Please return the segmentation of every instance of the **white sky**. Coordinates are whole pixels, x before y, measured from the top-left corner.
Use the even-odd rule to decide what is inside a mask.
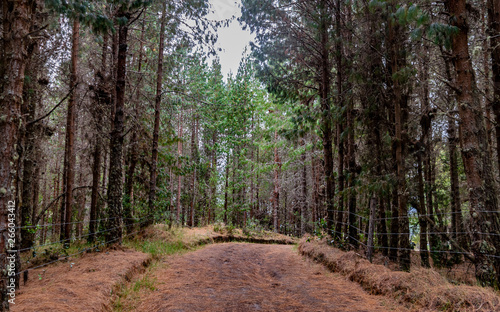
[[[236,73],[246,45],[248,48],[247,52],[250,52],[249,42],[255,39],[248,29],[244,31],[236,19],[229,24],[229,27],[219,28],[217,32],[218,38],[215,49],[220,48],[223,50],[217,53],[220,59],[222,72],[225,78],[226,78],[229,72]],[[238,6],[240,4],[240,0],[208,0],[212,6],[211,10],[215,12],[208,15],[209,19],[219,20],[232,18],[233,14],[237,18],[241,16],[241,12]]]

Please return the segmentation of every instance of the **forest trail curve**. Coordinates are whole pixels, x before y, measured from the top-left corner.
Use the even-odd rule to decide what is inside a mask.
[[[402,306],[397,306],[385,297],[368,295],[357,283],[348,281],[340,275],[328,272],[324,267],[300,256],[294,251],[292,246],[239,243],[221,243],[207,246],[199,250],[182,255],[166,258],[166,267],[156,272],[157,284],[156,290],[143,298],[135,311],[333,311],[378,311],[405,310]]]

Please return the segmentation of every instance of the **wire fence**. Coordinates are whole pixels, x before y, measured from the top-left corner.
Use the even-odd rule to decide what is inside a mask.
[[[413,214],[402,216],[372,218],[348,211],[334,210],[336,220],[326,219],[333,227],[328,231],[334,235],[333,242],[354,242],[360,247],[361,255],[370,259],[372,252],[377,250],[382,251],[384,261],[386,265],[391,255],[398,254],[399,260],[410,261],[412,265],[422,266],[421,253],[428,253],[433,262],[433,268],[443,271],[448,277],[460,271],[474,278],[473,264],[469,259],[475,258],[469,245],[473,240],[473,234],[491,236],[493,240],[499,239],[500,233],[488,233],[470,230],[464,225],[461,231],[454,231],[450,221],[454,214],[463,214],[463,212],[441,212],[433,214]],[[392,222],[408,218],[408,222],[412,221],[409,232],[389,232],[391,224],[385,223],[385,232],[377,232],[379,222]],[[394,240],[394,236],[408,236],[411,242],[416,243],[412,245],[419,248],[407,248],[398,246],[398,240]],[[500,253],[493,251],[482,255],[489,258],[500,259]],[[447,262],[445,258],[441,263],[436,263],[439,259],[447,256],[451,257],[462,256],[458,260]],[[427,230],[421,231],[420,221],[423,217],[427,220],[428,226]],[[427,246],[417,246],[422,240],[422,235],[428,235]],[[456,240],[460,235],[466,243],[458,246]],[[500,211],[480,211],[485,214],[498,214]],[[387,245],[382,245],[381,236],[386,236]],[[373,230],[367,230],[371,221]],[[409,255],[410,259],[400,257],[405,257],[404,252]],[[354,217],[355,221],[351,223],[348,221]],[[356,237],[352,236],[352,232],[356,232]],[[432,236],[435,242],[430,243]],[[390,259],[394,263],[398,259]]]
[[[38,256],[35,250],[53,245],[70,243],[87,239],[90,235],[95,237],[94,245],[80,249],[74,253],[66,255],[57,255],[57,259],[52,260],[33,267],[18,270],[15,275],[18,276],[22,273],[41,268],[60,261],[63,261],[71,257],[103,247],[121,239],[134,235],[141,231],[142,224],[152,220],[149,216],[148,217],[138,218],[125,218],[121,217],[103,218],[95,220],[90,220],[74,222],[45,224],[32,226],[19,226],[15,229],[39,229],[53,226],[53,234],[57,234],[56,227],[59,227],[70,224],[71,225],[87,223],[89,226],[92,221],[99,225],[99,222],[118,219],[118,218],[122,219],[123,225],[103,229],[93,232],[89,232],[85,234],[74,236],[70,238],[57,240],[42,244],[20,249],[18,250],[21,254],[31,250],[34,252],[34,257]],[[109,232],[121,228],[127,232],[125,235],[105,241],[97,238],[102,238],[102,235]],[[131,230],[139,226],[139,229],[132,231]],[[9,252],[16,252],[16,250],[9,250]],[[8,278],[10,277],[4,277],[4,279]],[[7,255],[3,253],[2,255]]]

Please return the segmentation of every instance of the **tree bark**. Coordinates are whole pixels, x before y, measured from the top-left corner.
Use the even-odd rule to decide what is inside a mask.
[[[101,71],[96,77],[98,81],[94,98],[93,117],[96,125],[95,130],[95,138],[92,169],[92,188],[91,193],[90,216],[88,242],[95,242],[95,234],[98,230],[99,208],[99,183],[101,175],[102,153],[102,141],[100,132],[104,108],[108,108],[111,104],[111,96],[109,92],[105,81],[105,77],[107,74],[107,58],[108,40],[109,36],[107,33],[104,34],[101,61]]]
[[[228,198],[229,176],[229,152],[228,152],[226,157],[225,172],[225,184],[224,203],[224,213],[223,218],[224,224],[228,225],[227,224],[227,220]]]
[[[417,178],[419,203],[418,208],[419,219],[420,233],[420,251],[421,265],[424,267],[430,267],[429,255],[427,247],[427,233],[428,229],[427,224],[427,219],[422,216],[426,214],[425,198],[422,163],[422,153],[418,150],[417,159]]]
[[[32,122],[36,117],[37,108],[39,100],[39,91],[36,85],[38,78],[39,66],[34,58],[38,53],[38,45],[36,41],[28,46],[28,58],[26,64],[25,74],[28,79],[26,79],[23,92],[23,104],[21,107],[21,113],[25,116],[24,129],[21,130],[19,142],[23,151],[20,156],[22,160],[22,180],[21,199],[20,203],[21,209],[21,248],[23,249],[32,247],[34,242],[34,234],[33,229],[28,226],[33,226],[34,210],[37,200],[35,196],[37,189],[36,185],[39,177],[36,173],[40,164],[39,160],[40,148],[39,144],[40,138],[36,138],[41,134],[40,127]]]
[[[124,224],[126,231],[130,232],[132,229],[133,219],[134,193],[135,172],[139,157],[139,147],[138,136],[139,126],[136,124],[132,126],[132,134],[129,145],[129,149],[128,164],[125,185],[124,210]],[[143,49],[145,28],[145,14],[144,14],[141,27],[141,33],[139,42],[139,52],[137,70],[138,76],[137,87],[134,102],[134,112],[136,120],[140,118],[138,105],[140,100],[140,89],[142,78]],[[142,223],[143,226],[146,223]]]
[[[448,119],[448,143],[450,163],[450,179],[452,226],[452,237],[457,241],[460,246],[465,247],[467,246],[466,236],[464,234],[464,229],[461,205],[459,180],[458,169],[458,159],[457,142],[458,140],[456,132],[456,124],[454,119],[449,116]]]
[[[327,4],[327,0],[321,0],[321,13],[319,29],[321,51],[320,62],[320,71],[319,88],[321,107],[321,126],[323,145],[324,167],[324,174],[326,185],[326,195],[327,227],[328,234],[334,237],[334,201],[335,185],[333,173],[332,131],[330,106],[331,65],[329,53],[329,37],[328,30],[330,17],[326,13]]]
[[[409,271],[411,262],[410,259],[409,223],[408,216],[406,183],[405,157],[405,149],[404,151],[405,139],[403,136],[403,130],[405,127],[406,120],[404,111],[407,105],[407,99],[403,92],[402,80],[397,73],[405,66],[406,58],[405,48],[402,43],[402,30],[400,25],[396,22],[388,21],[388,46],[390,58],[390,69],[392,76],[392,89],[394,113],[395,136],[394,140],[395,148],[396,175],[397,187],[397,200],[399,220],[399,265],[401,270],[405,271]]]
[[[181,168],[182,146],[182,133],[183,129],[182,120],[182,110],[179,115],[178,135],[179,139],[178,144],[178,173],[177,202],[176,215],[177,223],[178,223],[183,224],[183,219],[181,223],[181,184],[182,180],[181,179],[182,177],[180,173]]]
[[[107,244],[112,244],[116,243],[121,244],[123,232],[123,209],[122,205],[123,189],[123,171],[122,164],[124,136],[123,138],[124,126],[125,83],[126,75],[127,44],[128,30],[128,21],[130,18],[130,13],[124,11],[121,8],[117,16],[119,18],[125,18],[127,22],[119,26],[118,35],[118,51],[116,73],[116,93],[114,111],[114,117],[112,127],[110,143],[108,194],[108,217],[106,238]]]
[[[148,203],[148,221],[144,224],[151,224],[154,212],[156,194],[157,174],[158,150],[159,133],[160,123],[160,108],[162,96],[163,61],[164,55],[164,42],[166,18],[166,2],[164,2],[162,11],[159,42],[158,65],[157,70],[155,106],[155,112],[153,136],[152,147],[152,154],[150,172],[149,194]]]
[[[301,160],[303,168],[302,169],[302,188],[300,214],[300,236],[304,236],[306,229],[307,218],[309,207],[307,199],[307,188],[308,190],[307,182],[307,175],[306,154],[305,148],[301,156]],[[302,141],[302,145],[306,148],[306,142],[305,137]]]
[[[397,190],[393,190],[390,196],[388,201],[390,204],[391,212],[391,216],[390,233],[392,234],[389,238],[389,251],[388,255],[390,260],[397,261],[398,257],[398,245],[399,241],[398,238],[400,230],[399,222],[400,218],[399,219],[398,202],[398,197]]]
[[[193,114],[193,127],[191,135],[191,162],[194,167],[191,184],[192,196],[190,206],[188,225],[191,226],[195,226],[195,212],[196,188],[196,176],[197,156],[198,152],[197,151],[197,118],[196,114]]]
[[[274,161],[274,180],[273,203],[273,222],[274,232],[279,232],[279,226],[278,213],[280,201],[279,197],[280,193],[280,188],[279,175],[281,166],[281,162],[279,157],[277,145],[277,130],[275,130],[275,134]]]
[[[494,0],[488,0],[488,31],[490,38],[491,62],[492,66],[493,88],[493,100],[491,103],[495,116],[496,125],[495,127],[496,137],[497,159],[498,169],[500,173],[500,1]]]
[[[2,5],[3,21],[3,54],[0,61],[0,97],[2,104],[0,108],[0,233],[0,265],[3,269],[8,266],[7,250],[13,249],[9,245],[9,237],[7,227],[9,220],[10,208],[16,206],[14,197],[16,193],[14,182],[16,170],[14,166],[18,158],[16,147],[18,141],[21,110],[27,53],[26,49],[28,41],[27,35],[30,31],[31,19],[35,1],[21,0],[19,1],[3,1]],[[8,279],[8,270],[2,270],[0,277],[0,311],[7,311],[9,307],[7,291]]]
[[[75,156],[74,147],[75,135],[76,93],[75,87],[77,83],[78,58],[79,42],[79,24],[78,20],[74,20],[73,24],[72,37],[71,64],[70,86],[71,94],[68,102],[67,115],[66,134],[64,163],[63,184],[64,195],[61,207],[61,234],[60,238],[64,243],[65,245],[69,245],[70,241],[72,225],[72,215],[73,201],[74,197],[72,193],[72,190],[74,186],[75,164]]]
[[[450,21],[451,25],[457,27],[459,31],[452,37],[452,53],[456,76],[455,82],[457,91],[456,95],[460,120],[459,124],[461,152],[466,174],[469,193],[469,201],[471,218],[472,240],[471,248],[475,257],[476,278],[481,284],[497,287],[499,283],[500,267],[500,259],[489,257],[488,254],[495,254],[500,248],[500,241],[488,234],[500,232],[499,213],[488,213],[487,211],[498,211],[496,188],[493,181],[491,160],[488,155],[488,144],[484,122],[484,117],[476,90],[476,83],[471,60],[468,49],[468,26],[466,0],[447,0],[446,7],[451,17]]]

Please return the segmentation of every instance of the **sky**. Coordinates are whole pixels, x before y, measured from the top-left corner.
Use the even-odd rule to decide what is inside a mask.
[[[224,77],[227,77],[230,71],[234,74],[237,72],[240,60],[242,57],[245,47],[248,46],[248,52],[250,49],[249,44],[254,38],[248,29],[244,31],[238,21],[235,18],[229,25],[229,27],[219,28],[217,32],[218,38],[216,45],[216,48],[221,48],[223,51],[217,52],[220,59],[221,67]],[[209,0],[212,6],[211,10],[215,12],[208,14],[209,19],[219,20],[232,18],[233,14],[237,18],[241,16],[241,12],[238,6],[240,4],[240,0]]]

